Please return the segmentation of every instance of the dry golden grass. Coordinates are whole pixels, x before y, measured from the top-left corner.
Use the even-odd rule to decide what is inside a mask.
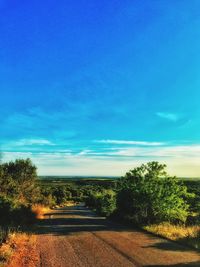
[[[6,243],[3,244],[0,248],[0,266],[4,266],[7,261],[8,263],[8,261],[12,255],[13,251],[13,249],[11,245],[10,244],[6,242]]]
[[[188,226],[177,225],[173,225],[169,223],[162,223],[160,224],[156,224],[148,226],[145,226],[144,229],[152,233],[168,238],[168,239],[178,241],[188,245],[192,246],[196,248],[200,248],[200,242],[199,238],[200,234],[200,225]]]
[[[45,214],[50,212],[52,210],[48,207],[43,205],[37,204],[32,206],[32,211],[36,216],[37,219],[43,219]]]
[[[63,206],[71,207],[72,206],[76,205],[76,202],[72,201],[67,201]]]
[[[77,202],[71,201],[67,201],[59,205],[56,205],[52,208],[58,208],[69,207],[74,206],[78,203]]]
[[[50,207],[44,205],[38,204],[36,204],[32,206],[32,212],[35,214],[37,219],[43,219],[45,214],[50,213],[52,211]],[[68,207],[70,206],[74,206],[75,204],[75,202],[73,201],[68,201],[61,205],[57,205],[53,207],[56,208],[58,208],[68,206]]]
[[[13,233],[11,234],[10,234],[6,242],[1,246],[0,251],[0,257],[1,261],[0,266],[9,267],[32,267],[36,266],[39,261],[39,255],[37,255],[35,246],[36,242],[35,241],[36,237],[34,235],[30,235],[23,233]]]

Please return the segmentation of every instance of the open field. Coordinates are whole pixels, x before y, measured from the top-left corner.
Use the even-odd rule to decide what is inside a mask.
[[[70,185],[68,184],[75,185],[111,185],[116,183],[119,178],[120,177],[77,177],[61,176],[63,177],[57,176],[40,176],[38,180],[38,184],[43,185],[66,185]]]
[[[103,177],[99,176],[94,177],[90,176],[91,177],[85,176],[39,176],[38,178],[38,182],[41,182],[47,184],[52,184],[50,183],[56,184],[77,183],[100,183],[104,181],[107,182],[115,182],[121,177],[119,176],[111,177],[107,176]],[[184,177],[186,178],[179,177],[178,179],[182,181],[185,184],[189,186],[190,185],[198,185],[200,188],[200,177]]]

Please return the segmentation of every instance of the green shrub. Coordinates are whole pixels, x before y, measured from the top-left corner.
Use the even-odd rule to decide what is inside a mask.
[[[11,222],[12,218],[12,212],[14,208],[14,206],[15,206],[13,201],[5,196],[1,196],[0,194],[0,223],[1,225],[8,224]]]
[[[17,159],[17,160],[6,163],[0,164],[0,194],[3,195],[7,196],[10,198],[16,199],[21,203],[25,205],[29,205],[33,203],[37,202],[39,195],[39,189],[36,185],[37,174],[36,171],[37,170],[36,166],[32,163],[30,159]]]
[[[96,210],[97,213],[104,216],[110,216],[116,208],[116,195],[114,191],[112,190],[104,190],[103,192],[99,192],[91,193],[91,195],[86,198],[86,205]]]
[[[128,172],[120,181],[118,186],[117,201],[117,212],[125,217],[129,217],[138,223],[152,223],[165,221],[174,222],[185,222],[189,213],[188,210],[189,206],[187,203],[187,199],[193,197],[193,195],[188,193],[186,187],[182,185],[176,177],[170,177],[165,171],[166,166],[158,163],[159,162],[152,162],[145,164]]]
[[[31,208],[30,206],[26,206],[22,204],[16,203],[11,199],[8,198],[4,196],[0,196],[0,225],[6,226],[10,225],[17,226],[33,223],[35,219],[35,215],[34,214],[31,210]]]

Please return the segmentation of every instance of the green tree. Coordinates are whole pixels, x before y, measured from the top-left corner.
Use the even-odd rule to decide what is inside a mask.
[[[39,189],[36,185],[37,174],[35,165],[32,163],[30,159],[17,159],[17,160],[6,163],[1,164],[0,169],[0,193],[4,195],[8,195],[10,197],[18,199],[20,203],[29,204],[36,202],[39,195]]]
[[[131,217],[138,223],[148,223],[165,221],[176,222],[185,222],[187,218],[189,205],[187,203],[187,199],[192,197],[193,195],[188,193],[186,187],[175,177],[170,176],[165,172],[166,165],[155,162],[150,162],[127,172],[125,176],[120,179],[118,187],[117,200],[117,209],[120,214]]]
[[[97,192],[91,192],[90,197],[89,195],[86,199],[86,205],[96,210],[97,212],[98,213],[104,216],[108,216],[112,214],[116,208],[116,194],[113,190],[109,189],[105,189],[105,190]]]

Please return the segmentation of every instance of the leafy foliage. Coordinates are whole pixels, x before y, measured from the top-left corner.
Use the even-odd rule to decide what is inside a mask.
[[[36,187],[36,181],[37,177],[36,168],[32,163],[30,159],[18,159],[17,161],[1,164],[0,167],[0,194],[6,196],[10,198],[17,199],[18,202],[25,205],[29,205],[34,202],[37,202],[37,200],[39,196],[39,188]]]
[[[125,177],[121,178],[118,189],[117,198],[117,209],[119,213],[133,218],[134,221],[138,223],[148,223],[165,221],[174,222],[185,222],[188,215],[188,210],[189,206],[186,201],[194,196],[187,192],[187,188],[175,177],[171,177],[165,172],[166,165],[160,164],[157,162],[149,162],[126,173]]]
[[[80,202],[84,202],[93,194],[97,192],[103,192],[104,190],[108,190],[115,187],[116,183],[112,180],[103,180],[99,179],[95,180],[89,179],[81,179],[75,180],[71,178],[70,179],[56,178],[47,178],[39,179],[38,184],[41,190],[41,194],[39,202],[42,204],[53,206],[56,205],[64,204],[68,201]]]
[[[31,223],[34,221],[34,215],[30,208],[32,204],[38,201],[40,191],[36,185],[36,181],[37,177],[36,168],[32,163],[30,159],[25,160],[21,159],[13,162],[6,163],[0,164],[0,223],[4,228],[11,226],[16,227]]]
[[[96,212],[104,216],[108,216],[112,214],[116,208],[116,195],[114,191],[112,190],[103,190],[105,191],[92,193],[86,199],[86,205],[96,210]]]

